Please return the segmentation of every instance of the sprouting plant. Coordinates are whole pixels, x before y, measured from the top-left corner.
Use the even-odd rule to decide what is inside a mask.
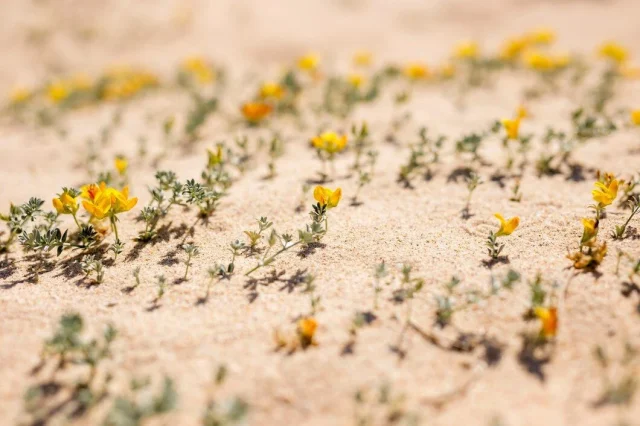
[[[465,206],[463,210],[468,217],[469,214],[470,204],[472,195],[479,185],[483,183],[479,175],[474,172],[470,172],[466,179],[467,188],[468,194],[466,199]]]
[[[309,295],[310,307],[310,316],[315,316],[317,312],[321,309],[320,306],[321,297],[315,294],[316,287],[314,283],[315,280],[315,276],[311,274],[307,274],[304,278],[305,287],[303,290],[303,292]]]
[[[188,272],[192,262],[191,262],[193,257],[198,256],[200,252],[198,247],[192,244],[184,244],[182,247],[186,254],[187,254],[187,258],[184,263],[185,263],[185,273],[183,279],[186,280],[188,275]]]
[[[520,191],[520,186],[521,184],[520,179],[516,179],[513,186],[511,190],[512,194],[509,200],[515,202],[520,202],[522,198],[522,194]]]
[[[141,212],[139,217],[145,222],[145,229],[138,234],[137,241],[146,242],[153,240],[157,235],[156,229],[160,219],[166,216],[174,205],[186,206],[187,205],[183,197],[183,193],[184,185],[178,181],[175,173],[171,171],[158,171],[155,175],[157,185],[149,190],[152,198],[148,206],[144,207]]]
[[[480,157],[478,151],[485,136],[484,134],[472,133],[462,137],[456,141],[456,152],[460,154],[467,153],[472,154],[472,161],[475,162],[480,160]]]
[[[91,274],[95,274],[95,282],[99,284],[103,282],[104,276],[104,270],[103,265],[101,260],[95,257],[95,255],[84,255],[80,263],[81,269],[85,275],[85,277],[89,277]]]
[[[284,145],[282,141],[279,137],[275,136],[271,140],[269,144],[269,148],[268,152],[269,158],[268,166],[269,172],[267,176],[270,180],[276,176],[276,160],[284,154]]]
[[[313,205],[310,213],[311,223],[304,228],[298,231],[298,240],[294,241],[292,234],[279,234],[273,227],[267,242],[268,246],[259,262],[255,267],[248,271],[245,275],[249,275],[258,269],[272,264],[279,255],[300,244],[307,245],[318,242],[325,236],[328,231],[328,210],[337,206],[341,198],[342,192],[340,188],[333,190],[321,186],[317,186],[314,191],[314,197],[318,204]],[[272,255],[268,255],[278,242],[282,248]]]
[[[427,180],[433,176],[432,166],[439,162],[441,148],[447,137],[441,135],[434,139],[428,135],[428,131],[426,127],[422,127],[419,132],[419,141],[409,147],[411,150],[409,158],[406,164],[402,165],[399,172],[398,181],[407,186],[411,186],[411,181],[416,173],[423,173]]]
[[[244,231],[245,235],[249,238],[249,248],[251,251],[255,251],[258,243],[262,237],[263,232],[270,228],[274,224],[265,217],[261,217],[257,220],[258,226],[258,231]],[[237,248],[241,249],[242,247]]]
[[[384,382],[376,389],[359,389],[354,393],[355,415],[355,424],[358,426],[367,426],[387,424],[392,424],[408,426],[416,426],[420,424],[420,417],[418,413],[413,411],[409,411],[407,407],[407,398],[405,394],[399,393],[394,391],[389,383]]]
[[[197,140],[199,136],[199,130],[206,121],[209,115],[216,111],[218,105],[218,101],[216,97],[208,98],[210,99],[204,98],[198,94],[192,93],[193,107],[188,116],[185,125],[184,131],[189,141]]]
[[[57,363],[53,374],[48,374],[44,381],[28,388],[24,397],[25,409],[30,418],[30,424],[43,424],[52,420],[54,416],[65,414],[69,420],[76,419],[103,400],[108,394],[107,388],[112,376],[108,371],[101,375],[97,374],[104,361],[111,357],[111,346],[117,335],[117,330],[110,324],[104,330],[101,338],[86,339],[83,335],[84,329],[84,320],[78,313],[68,313],[61,317],[57,329],[51,337],[45,341],[41,353],[41,365],[33,371],[37,374],[51,358]],[[67,402],[61,406],[55,397],[56,393],[47,392],[51,387],[66,393]],[[61,370],[65,370],[65,374],[61,376],[55,374]],[[68,375],[74,380],[67,380]]]
[[[133,272],[133,276],[135,280],[135,283],[133,287],[132,285],[132,289],[134,289],[140,285],[141,284],[140,273],[141,268],[139,266],[135,268]]]
[[[384,261],[375,266],[374,277],[374,283],[373,288],[374,292],[373,307],[374,310],[378,309],[378,301],[379,295],[382,291],[381,281],[389,275],[389,272],[386,264]]]
[[[358,199],[360,192],[364,186],[370,183],[371,181],[371,177],[369,173],[363,171],[359,171],[358,184],[356,191],[353,198],[352,199],[352,205],[356,205],[360,204],[359,200]]]
[[[354,170],[359,171],[361,170],[361,159],[365,151],[371,144],[368,138],[369,134],[368,126],[366,122],[363,122],[359,128],[354,124],[351,129],[351,132],[354,140],[352,145],[355,152],[355,156],[354,163],[352,167]]]
[[[489,288],[486,292],[475,290],[471,290],[464,293],[464,298],[458,296],[457,289],[462,280],[454,276],[444,284],[444,294],[439,294],[435,296],[436,306],[436,322],[439,326],[444,327],[450,324],[455,313],[466,309],[492,297],[500,293],[501,290],[512,290],[515,284],[521,280],[521,275],[514,270],[510,269],[502,278],[491,276]]]
[[[217,207],[217,204],[222,195],[222,194],[199,183],[196,183],[194,179],[187,180],[183,190],[183,194],[186,198],[186,202],[189,204],[195,204],[199,210],[199,217],[205,218],[211,215]]]
[[[215,399],[215,391],[223,385],[228,374],[227,369],[225,365],[220,365],[215,373],[214,380],[214,384],[209,392],[207,404],[202,419],[202,426],[231,426],[243,424],[249,410],[249,406],[243,399],[236,397],[221,403]]]
[[[150,395],[147,389],[152,382],[147,378],[140,380],[132,379],[130,383],[130,395],[126,396],[118,396],[115,400],[104,421],[103,426],[140,426],[148,419],[168,412],[172,410],[176,407],[178,398],[172,378],[165,377],[160,391],[154,395]]]
[[[638,378],[638,350],[627,342],[624,347],[623,355],[618,359],[613,359],[602,346],[597,346],[594,350],[594,356],[601,370],[602,382],[602,390],[601,395],[595,403],[595,406],[599,407],[607,405],[630,405],[640,385]]]
[[[629,223],[633,218],[640,210],[640,196],[631,196],[627,202],[631,211],[630,215],[624,224],[620,226],[618,225],[615,226],[615,231],[612,236],[615,239],[623,239],[627,227]]]
[[[519,225],[519,217],[516,216],[506,220],[501,214],[497,213],[493,215],[500,221],[500,229],[496,232],[491,231],[487,240],[486,244],[489,256],[493,259],[497,259],[504,248],[504,244],[498,243],[497,238],[501,236],[509,236]]]
[[[38,216],[43,215],[42,207],[44,201],[37,198],[31,198],[28,202],[19,206],[10,205],[10,210],[8,215],[0,215],[0,219],[8,223],[9,231],[9,235],[6,241],[4,241],[0,247],[0,252],[7,252],[15,237],[25,232],[28,224],[34,222]]]

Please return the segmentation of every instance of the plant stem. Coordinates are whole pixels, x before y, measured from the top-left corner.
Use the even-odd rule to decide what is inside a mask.
[[[302,240],[298,240],[298,241],[287,247],[284,247],[269,258],[265,260],[260,264],[257,265],[257,266],[245,273],[245,276],[248,276],[256,270],[266,265],[271,263],[277,256],[285,251],[290,249],[294,247],[302,242]]]

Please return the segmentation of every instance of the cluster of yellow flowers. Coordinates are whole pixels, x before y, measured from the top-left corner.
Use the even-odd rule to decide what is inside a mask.
[[[534,308],[534,313],[536,317],[540,320],[541,324],[541,329],[540,334],[544,339],[548,339],[553,337],[557,334],[558,324],[558,320],[557,307],[553,306],[547,307],[538,306]]]
[[[193,77],[201,84],[209,84],[215,81],[216,75],[214,67],[206,61],[208,60],[201,56],[192,56],[184,60],[181,66],[181,70],[188,75]]]
[[[71,214],[80,229],[80,225],[77,219],[77,213],[79,209],[78,197],[82,198],[82,205],[90,216],[89,222],[96,223],[101,220],[107,218],[109,219],[117,241],[119,241],[119,237],[116,224],[118,214],[131,210],[137,204],[138,198],[129,198],[129,191],[128,187],[124,187],[121,191],[107,186],[105,182],[97,184],[90,184],[82,187],[79,194],[65,188],[62,193],[52,200],[53,205],[58,214]]]
[[[103,81],[102,98],[109,100],[119,100],[131,98],[146,89],[156,87],[159,83],[158,77],[152,73],[144,70],[140,70],[126,66],[114,68],[108,71]]]

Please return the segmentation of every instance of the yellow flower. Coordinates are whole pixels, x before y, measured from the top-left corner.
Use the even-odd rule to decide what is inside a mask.
[[[94,201],[98,194],[106,189],[106,182],[100,182],[100,184],[93,184],[83,185],[81,188],[81,197],[86,200]]]
[[[503,45],[500,51],[500,58],[507,61],[512,61],[520,57],[520,56],[527,46],[528,44],[528,39],[525,37],[514,37],[506,40]]]
[[[507,220],[499,213],[495,213],[494,215],[500,222],[500,227],[496,234],[495,233],[496,237],[503,236],[507,236],[511,234],[518,226],[520,221],[519,217],[515,216]]]
[[[526,54],[525,59],[526,64],[531,68],[540,71],[548,71],[554,69],[556,65],[554,59],[550,54],[537,51],[531,51]]]
[[[598,229],[597,225],[598,225],[597,221],[593,219],[582,218],[583,230],[583,234],[581,240],[581,245],[584,245],[594,240],[597,235]]]
[[[54,82],[48,86],[47,91],[47,97],[54,103],[59,103],[64,100],[69,96],[69,91],[67,87],[61,82]]]
[[[248,102],[241,107],[241,111],[246,120],[254,124],[259,122],[266,118],[272,111],[273,107],[268,104],[261,102]]]
[[[425,64],[416,62],[414,63],[410,63],[406,65],[403,71],[405,75],[409,78],[413,80],[418,80],[427,78],[429,75],[429,69]]]
[[[82,205],[91,216],[97,219],[102,219],[108,216],[113,216],[117,214],[131,210],[137,204],[138,198],[129,198],[129,191],[127,186],[121,191],[108,187],[103,181],[100,186],[93,184],[86,187],[87,200],[83,201]]]
[[[546,28],[540,28],[533,31],[528,35],[530,42],[541,45],[547,45],[552,43],[556,40],[556,35],[554,31],[550,29]]]
[[[639,126],[640,126],[640,109],[635,109],[630,112],[630,115],[631,121],[634,125]]]
[[[137,197],[129,198],[129,189],[126,185],[121,192],[114,189],[110,195],[111,199],[112,210],[113,214],[117,214],[131,210],[137,203],[138,199]]]
[[[261,86],[259,94],[260,98],[265,99],[270,99],[268,98],[277,99],[281,99],[283,96],[285,91],[283,87],[279,84],[275,82],[266,82]]]
[[[299,58],[297,62],[298,68],[305,71],[314,71],[319,67],[320,59],[318,55],[313,53],[309,53]]]
[[[16,105],[21,104],[27,101],[31,97],[31,93],[28,89],[21,87],[15,87],[11,92],[9,97],[11,104]]]
[[[222,161],[223,154],[221,145],[217,145],[216,151],[215,152],[210,149],[207,149],[208,157],[208,167],[212,167],[216,165],[221,163]]]
[[[319,150],[323,150],[331,154],[333,154],[344,150],[347,144],[347,135],[339,135],[334,132],[327,131],[318,136],[314,137],[311,141],[313,146]]]
[[[328,188],[320,186],[316,186],[314,190],[314,197],[317,202],[321,205],[326,205],[329,209],[337,206],[341,198],[341,188],[337,188],[336,190],[332,190]]]
[[[479,54],[479,48],[477,43],[473,41],[465,41],[456,45],[454,49],[453,56],[460,59],[470,59],[477,58]]]
[[[79,208],[76,197],[74,197],[65,189],[62,194],[52,200],[54,207],[59,214],[75,214]]]
[[[530,116],[530,114],[528,110],[524,105],[520,105],[517,110],[516,113],[517,119],[521,120]]]
[[[192,74],[196,77],[199,82],[204,84],[212,82],[215,78],[214,72],[212,68],[203,57],[199,56],[195,56],[186,59],[182,65],[183,70]]]
[[[554,337],[557,333],[558,323],[557,308],[555,307],[546,308],[538,306],[534,308],[534,312],[536,316],[540,319],[542,327],[541,328],[541,335],[546,338]]]
[[[359,51],[354,54],[353,58],[353,62],[356,66],[365,67],[371,65],[372,61],[372,56],[371,52],[367,51]]]
[[[306,317],[298,320],[298,332],[302,342],[304,346],[308,345],[312,343],[318,326],[317,321],[312,317]]]
[[[592,195],[594,200],[598,203],[599,207],[604,207],[610,205],[614,201],[617,196],[618,189],[619,183],[617,179],[610,179],[610,182],[595,182],[595,186],[596,188],[592,190]]]
[[[123,156],[116,156],[114,160],[114,163],[115,167],[119,174],[123,175],[126,173],[128,166],[128,160]]]
[[[514,119],[504,119],[501,121],[504,128],[506,132],[508,139],[517,139],[519,134],[519,127],[521,119],[518,115],[518,117]]]
[[[615,42],[606,42],[601,45],[598,51],[599,55],[604,58],[612,61],[618,64],[625,62],[629,57],[628,50],[621,45]]]
[[[358,88],[361,86],[365,79],[364,78],[361,74],[356,73],[352,73],[347,76],[347,80],[351,86],[352,85],[354,88]]]

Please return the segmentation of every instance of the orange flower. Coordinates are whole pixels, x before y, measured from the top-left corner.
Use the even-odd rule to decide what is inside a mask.
[[[263,120],[270,115],[273,109],[271,105],[265,103],[259,102],[249,102],[242,105],[241,111],[246,120],[254,124],[258,123]]]

